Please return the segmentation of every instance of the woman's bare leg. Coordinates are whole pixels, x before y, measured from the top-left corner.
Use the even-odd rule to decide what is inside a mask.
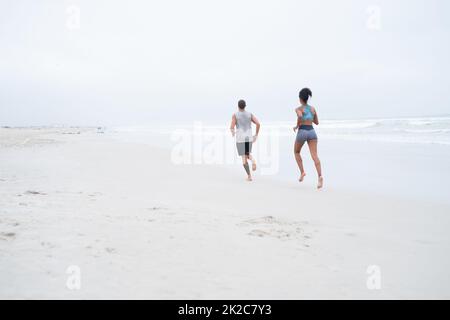
[[[318,140],[309,140],[308,143],[309,149],[317,171],[318,177],[318,186],[317,186],[319,189],[323,187],[323,179],[322,175],[321,164],[320,160],[318,156],[317,149]]]
[[[303,143],[301,143],[295,142],[294,149],[295,158],[299,168],[301,172],[301,176],[299,180],[301,182],[303,181],[306,174],[304,170],[303,163],[300,153],[303,145]]]

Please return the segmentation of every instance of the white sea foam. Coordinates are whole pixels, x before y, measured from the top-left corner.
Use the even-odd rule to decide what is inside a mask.
[[[425,117],[423,118],[397,118],[346,120],[322,120],[320,124],[316,129],[320,138],[362,141],[376,141],[396,143],[410,143],[450,145],[450,117]],[[227,123],[217,125],[213,124],[196,122],[188,124],[124,127],[114,128],[114,132],[131,133],[140,133],[164,135],[169,135],[178,130],[200,130],[204,134],[208,134],[208,132],[221,132],[224,134],[229,134]],[[262,121],[263,128],[260,134],[274,134],[277,132],[281,137],[286,136],[291,136],[294,123],[290,122],[268,122]]]
[[[409,143],[432,144],[450,145],[450,117],[429,117],[425,118],[403,118],[381,119],[343,120],[323,120],[316,129],[320,137],[335,139],[365,141],[377,141],[397,143]]]

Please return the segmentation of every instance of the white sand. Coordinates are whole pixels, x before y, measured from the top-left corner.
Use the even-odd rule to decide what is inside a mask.
[[[89,129],[0,129],[0,298],[15,299],[59,298],[66,299],[90,298],[207,299],[281,299],[328,298],[337,299],[450,298],[450,234],[450,206],[436,203],[344,191],[332,188],[318,192],[308,184],[278,181],[267,177],[258,177],[251,184],[244,181],[240,171],[201,166],[173,166],[168,151],[140,144],[119,142]],[[373,264],[381,269],[381,290],[367,289],[367,268]],[[66,285],[68,277],[67,268],[74,265],[81,269],[81,290],[69,290]]]

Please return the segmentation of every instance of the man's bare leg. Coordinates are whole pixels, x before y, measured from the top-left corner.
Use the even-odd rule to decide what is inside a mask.
[[[248,181],[252,181],[252,178],[250,170],[248,163],[248,156],[242,156],[243,165],[246,172],[248,176],[247,179]]]
[[[252,171],[256,171],[257,167],[256,162],[252,155],[250,154],[249,153],[248,158],[252,163]]]

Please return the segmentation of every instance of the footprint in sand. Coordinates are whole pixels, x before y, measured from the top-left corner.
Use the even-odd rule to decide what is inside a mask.
[[[91,192],[93,193],[89,193],[88,196],[91,197],[101,196],[103,194],[99,192]]]
[[[105,251],[108,253],[113,254],[117,252],[118,251],[114,248],[107,247],[109,248],[105,248]]]
[[[156,206],[147,208],[145,209],[148,211],[154,216],[166,217],[173,216],[177,215],[177,213],[167,207],[159,206]]]
[[[97,201],[97,198],[102,196],[102,193],[98,192],[92,192],[94,193],[89,193],[87,196],[89,197],[89,201],[93,202]]]
[[[244,224],[273,224],[277,222],[275,218],[272,216],[267,216],[259,218],[244,221]]]
[[[15,238],[16,236],[17,235],[13,232],[1,232],[0,235],[0,240],[11,240]]]
[[[42,246],[48,249],[52,249],[56,247],[56,246],[49,242],[43,242],[45,241],[41,242],[41,246]]]
[[[270,233],[262,230],[255,230],[257,229],[250,231],[248,234],[252,236],[254,236],[261,237],[270,236]]]
[[[147,210],[152,211],[157,211],[166,210],[169,208],[161,207],[155,207],[157,206],[153,207],[147,208]]]
[[[24,193],[27,195],[46,195],[45,193],[37,191],[29,190]]]
[[[26,190],[24,194],[30,196],[44,196],[48,195],[44,192],[32,190],[28,190],[27,192]],[[18,195],[16,196],[20,197],[23,195]]]
[[[300,222],[284,220],[280,220],[272,216],[264,216],[264,217],[253,219],[247,220],[239,224],[239,226],[248,228],[252,229],[247,233],[248,235],[263,238],[267,237],[274,238],[285,241],[292,240],[300,240],[304,242],[312,238],[310,234],[306,234],[302,227],[302,226],[307,225],[307,222]],[[258,227],[254,229],[254,227]]]

